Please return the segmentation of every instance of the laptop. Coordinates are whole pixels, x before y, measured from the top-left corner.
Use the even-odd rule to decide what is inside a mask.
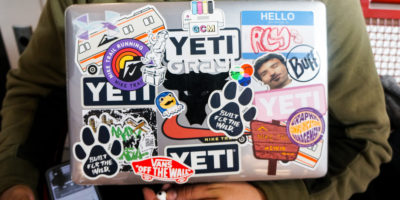
[[[71,147],[72,180],[79,184],[137,184],[245,181],[310,178],[325,176],[327,170],[328,118],[326,16],[324,4],[318,2],[296,1],[219,1],[206,0],[186,2],[155,2],[73,5],[66,10],[66,44],[70,143]]]

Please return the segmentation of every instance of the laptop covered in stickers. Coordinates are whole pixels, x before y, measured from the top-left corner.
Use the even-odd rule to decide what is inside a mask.
[[[216,2],[208,1],[74,5],[66,10],[66,41],[69,123],[69,134],[71,146],[72,180],[80,184],[137,184],[269,180],[319,177],[325,175],[327,168],[327,115],[327,58],[325,6],[321,2],[255,1]]]

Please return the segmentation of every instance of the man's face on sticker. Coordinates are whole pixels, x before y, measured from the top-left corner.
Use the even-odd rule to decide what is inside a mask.
[[[258,75],[260,76],[260,80],[265,84],[269,85],[271,89],[275,89],[282,88],[290,83],[291,81],[288,76],[288,72],[285,65],[278,59],[277,58],[273,58],[262,64],[260,68],[257,71]]]

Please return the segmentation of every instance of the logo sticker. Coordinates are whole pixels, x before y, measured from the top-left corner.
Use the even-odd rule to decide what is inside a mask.
[[[186,183],[191,176],[194,175],[194,170],[182,163],[172,159],[168,157],[156,156],[157,157],[152,157],[148,159],[137,161],[132,162],[133,171],[136,175],[140,175],[144,181],[150,182],[154,180],[154,179],[164,181],[174,181],[180,184]]]
[[[103,72],[108,81],[114,86],[122,90],[128,90],[126,91],[136,90],[143,87],[145,84],[142,78],[141,68],[143,65],[141,58],[143,56],[150,50],[143,42],[133,39],[122,39],[112,44],[107,50],[104,56],[103,61]]]
[[[83,91],[83,105],[88,107],[97,106],[117,106],[128,105],[130,106],[137,105],[141,107],[148,105],[153,105],[155,97],[156,91],[155,87],[147,84],[143,87],[139,89],[131,91],[120,90],[109,83],[105,77],[85,77],[82,79]]]
[[[238,144],[225,144],[223,145],[212,145],[190,146],[171,146],[167,147],[165,151],[166,155],[191,167],[195,172],[196,176],[203,175],[207,175],[225,173],[235,173],[239,172],[240,168],[239,157],[239,148]]]
[[[286,121],[291,114],[296,110],[303,107],[313,107],[319,111],[320,113],[325,114],[327,110],[326,98],[325,93],[325,89],[324,85],[320,84],[315,84],[315,85],[296,87],[281,89],[277,89],[266,91],[255,92],[253,104],[257,107],[258,113],[263,113],[256,116],[256,119],[260,121],[265,121],[269,122],[275,120]]]
[[[319,56],[316,50],[312,46],[308,45],[298,45],[292,49],[287,55],[287,66],[289,74],[292,78],[298,81],[303,82],[307,82],[312,80],[319,74],[321,63]]]
[[[324,134],[325,130],[325,124],[324,119],[321,113],[317,110],[313,108],[308,107],[304,108],[301,108],[295,111],[289,118],[287,122],[287,130],[286,130],[290,140],[295,144],[301,147],[309,147],[317,144],[322,138]]]

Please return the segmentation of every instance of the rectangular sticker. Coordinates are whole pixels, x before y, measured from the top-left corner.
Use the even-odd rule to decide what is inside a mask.
[[[255,92],[253,104],[257,107],[258,111],[257,113],[256,120],[262,121],[269,122],[273,120],[280,120],[285,121],[296,110],[303,107],[311,107],[316,109],[323,115],[326,113],[327,109],[326,99],[324,85],[320,84],[305,86],[289,88],[285,89],[279,89],[267,91]]]
[[[130,105],[128,106],[137,105],[153,105],[155,97],[155,87],[148,84],[147,83],[144,87],[137,90],[129,91],[121,90],[113,86],[103,77],[85,77],[82,79],[83,89],[83,106],[111,106]]]
[[[242,11],[241,16],[242,46],[242,57],[245,59],[255,59],[264,54],[270,52],[278,52],[286,56],[291,49],[297,45],[304,44],[314,45],[314,13],[310,11]],[[301,54],[307,52],[297,52]]]
[[[218,173],[226,173],[239,172],[240,169],[239,164],[239,151],[238,144],[226,144],[222,145],[212,145],[190,146],[171,146],[166,148],[166,155],[180,162],[184,163],[194,169],[196,176],[199,175],[206,174],[206,175]]]

